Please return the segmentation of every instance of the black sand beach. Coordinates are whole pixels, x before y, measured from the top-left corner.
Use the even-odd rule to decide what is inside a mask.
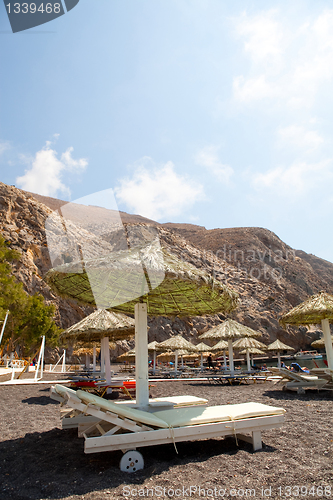
[[[282,428],[263,432],[263,450],[253,453],[251,444],[240,442],[237,446],[233,437],[177,444],[178,456],[172,444],[141,449],[145,462],[145,469],[129,475],[118,470],[122,452],[113,452],[85,455],[83,451],[83,439],[77,437],[77,430],[61,430],[60,405],[49,398],[49,386],[0,386],[1,405],[0,410],[1,433],[0,444],[0,500],[82,499],[89,500],[136,498],[229,498],[263,498],[282,499],[293,498],[320,499],[333,499],[333,399],[331,391],[312,391],[302,395],[282,391],[280,386],[269,382],[236,386],[223,386],[183,380],[174,382],[156,383],[151,392],[153,397],[186,394],[208,398],[211,405],[254,401],[286,408],[286,423]]]

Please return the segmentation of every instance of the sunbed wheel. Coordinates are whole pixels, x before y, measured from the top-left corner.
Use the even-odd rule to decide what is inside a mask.
[[[144,461],[143,457],[141,453],[135,450],[130,450],[132,451],[127,451],[123,456],[120,461],[120,469],[121,471],[130,473],[135,472],[144,468]]]

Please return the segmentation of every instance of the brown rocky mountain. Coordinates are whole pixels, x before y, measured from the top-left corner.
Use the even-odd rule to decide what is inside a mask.
[[[333,294],[333,264],[301,251],[293,250],[269,230],[260,228],[243,228],[207,230],[203,227],[189,224],[160,224],[140,216],[120,212],[121,222],[139,232],[149,231],[147,226],[154,226],[160,237],[161,244],[171,246],[178,255],[200,268],[204,267],[239,293],[241,301],[239,308],[232,315],[234,319],[262,332],[264,341],[274,341],[277,336],[297,349],[307,347],[312,340],[319,337],[315,330],[305,333],[295,329],[283,330],[278,323],[279,316],[311,294],[323,290]],[[65,329],[90,313],[93,309],[80,306],[74,302],[57,297],[42,279],[51,265],[45,229],[45,222],[52,213],[52,209],[66,211],[69,206],[67,202],[25,192],[14,187],[0,183],[0,212],[1,232],[12,247],[20,250],[21,258],[13,269],[18,280],[22,281],[28,293],[38,292],[57,306],[56,322]],[[89,247],[89,251],[94,252],[98,246],[96,242],[107,251],[109,245],[115,246],[114,235],[110,238],[110,227],[115,225],[120,227],[117,213],[98,207],[84,207],[71,204],[73,219],[72,233],[77,231]],[[185,318],[150,318],[149,340],[163,340],[174,334],[183,334],[189,341],[223,319],[223,314],[207,317]],[[92,233],[92,223],[97,220],[98,224]],[[85,229],[78,230],[76,223]]]

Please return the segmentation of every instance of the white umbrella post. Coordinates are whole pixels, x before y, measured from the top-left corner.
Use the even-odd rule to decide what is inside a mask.
[[[201,371],[202,373],[204,369],[203,360],[203,352],[201,352],[201,356],[200,365]]]
[[[155,375],[156,367],[156,350],[154,350],[153,353],[153,372]]]
[[[175,353],[175,372],[177,372],[178,364],[178,350],[176,350]]]
[[[278,361],[278,368],[281,368],[281,356],[280,351],[277,351]]]
[[[233,352],[233,345],[232,340],[230,337],[228,340],[229,362],[229,369],[232,373],[234,371],[234,367]]]
[[[227,365],[226,352],[227,351],[223,350],[224,366],[225,371],[227,369]]]
[[[330,331],[329,323],[328,319],[322,319],[321,322],[323,333],[325,343],[325,347],[327,358],[328,368],[333,369],[333,350]]]
[[[103,356],[101,356],[101,360],[102,362],[102,357],[104,358],[103,361],[103,366],[104,364],[106,382],[107,384],[111,384],[111,370],[110,357],[109,342],[109,338],[107,337],[102,338],[101,348],[103,343]]]
[[[93,346],[93,372],[96,372],[96,346]]]
[[[248,349],[246,350],[247,366],[247,370],[250,371],[251,371],[251,367],[250,354]]]
[[[143,408],[148,407],[149,403],[148,369],[148,345],[147,322],[147,303],[139,303],[135,305],[135,355],[136,363],[135,361],[136,384],[136,403],[139,408]]]

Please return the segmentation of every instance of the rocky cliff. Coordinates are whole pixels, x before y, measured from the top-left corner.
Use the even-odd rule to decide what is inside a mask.
[[[120,212],[121,222],[139,232],[150,230],[147,226],[154,226],[163,244],[171,246],[178,256],[201,268],[205,268],[240,294],[241,305],[232,315],[235,319],[261,332],[266,342],[275,340],[277,336],[297,349],[307,347],[312,340],[318,336],[315,330],[305,333],[295,329],[283,330],[278,323],[279,316],[311,294],[323,289],[333,294],[333,264],[301,251],[292,249],[269,230],[260,228],[209,229],[189,224],[160,224],[145,218]],[[52,264],[50,258],[45,228],[46,221],[55,209],[66,210],[66,202],[25,192],[14,187],[0,183],[0,210],[1,232],[11,246],[21,252],[21,259],[13,268],[18,280],[22,281],[28,293],[38,292],[57,307],[56,322],[64,329],[91,313],[93,309],[80,306],[73,301],[61,299],[52,292],[42,279]],[[107,250],[110,244],[113,248],[121,241],[110,237],[109,225],[120,224],[117,215],[98,207],[73,207],[74,219],[72,231],[78,226],[83,240],[89,242],[89,251],[96,251],[96,236],[104,241],[98,246]],[[173,334],[182,334],[191,341],[225,317],[221,314],[207,317],[185,318],[150,318],[149,340],[164,340]],[[93,221],[97,229],[91,233]]]

